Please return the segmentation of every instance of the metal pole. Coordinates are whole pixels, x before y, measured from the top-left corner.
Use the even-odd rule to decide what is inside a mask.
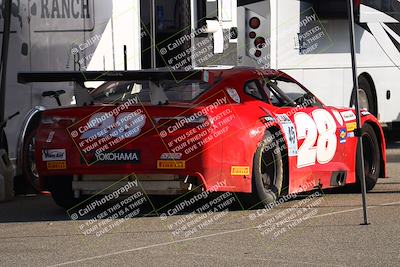
[[[4,19],[3,38],[2,42],[1,65],[1,71],[0,94],[0,123],[5,120],[5,107],[6,85],[7,65],[8,57],[9,39],[10,35],[11,13],[11,0],[6,0],[2,3],[4,3]],[[3,134],[2,136],[3,126],[0,129],[0,145],[3,141]]]
[[[151,68],[155,68],[157,67],[156,60],[156,0],[151,0],[150,3],[150,28],[151,52]]]
[[[124,69],[126,72],[128,68],[127,59],[127,46],[125,45],[123,46],[124,56]]]
[[[352,65],[353,85],[353,90],[355,90],[355,104],[356,114],[357,130],[356,132],[358,140],[357,152],[360,156],[360,160],[356,163],[357,165],[358,173],[360,176],[362,196],[363,212],[364,221],[363,225],[368,225],[368,219],[366,197],[366,190],[365,173],[364,164],[363,145],[362,140],[361,121],[361,117],[359,105],[358,81],[357,72],[356,56],[355,45],[354,22],[354,11],[353,0],[348,0],[347,9],[348,9],[349,25],[350,44]]]

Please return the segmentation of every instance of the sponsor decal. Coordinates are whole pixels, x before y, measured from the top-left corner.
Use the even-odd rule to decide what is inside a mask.
[[[348,133],[347,134],[347,138],[351,138],[355,137],[355,136],[354,132],[350,132]]]
[[[368,111],[364,110],[362,112],[361,110],[361,115],[363,116],[367,116],[372,114]]]
[[[51,143],[53,139],[55,132],[56,131],[50,131],[48,137],[46,141],[47,143]]]
[[[50,170],[63,170],[67,169],[66,161],[50,161],[52,162],[47,162],[47,169]]]
[[[288,115],[286,114],[278,114],[277,113],[276,118],[278,121],[279,122],[283,124],[286,123],[290,124],[292,123]]]
[[[346,138],[347,132],[345,128],[341,128],[340,130],[339,128],[339,139],[341,144],[346,143]]]
[[[160,159],[163,160],[180,160],[182,157],[182,153],[162,153]]]
[[[43,150],[42,151],[42,159],[44,162],[53,161],[62,161],[66,160],[66,150],[64,149],[45,149]]]
[[[299,155],[298,154],[298,148],[296,132],[294,125],[292,123],[290,124],[284,124],[283,127],[287,141],[288,145],[288,154],[290,157]]]
[[[356,122],[352,122],[350,123],[346,123],[346,128],[347,132],[353,132],[356,128],[357,130],[357,124]]]
[[[236,89],[232,88],[228,88],[227,91],[229,95],[236,103],[240,103],[241,101],[240,97]]]
[[[140,152],[138,151],[121,151],[117,152],[107,152],[99,153],[95,155],[96,164],[102,164],[106,163],[115,164],[124,164],[128,163],[131,164],[140,163]]]
[[[297,136],[298,140],[304,140],[298,151],[297,164],[297,168],[302,168],[308,166],[315,165],[318,161],[318,164],[326,164],[330,162],[336,154],[337,146],[337,124],[331,113],[324,109],[317,109],[312,112],[312,118],[309,114],[302,112],[296,113],[294,117],[297,131]]]
[[[186,162],[182,160],[158,160],[157,163],[157,169],[185,169],[186,167]]]
[[[234,176],[245,176],[250,175],[250,167],[248,166],[231,166],[231,175]]]
[[[344,121],[346,122],[356,120],[356,117],[353,111],[351,110],[347,111],[341,112],[341,114],[343,118]]]
[[[283,114],[277,114],[276,117],[277,121],[280,122],[284,131],[288,146],[288,153],[289,157],[296,156],[298,155],[298,148],[296,132],[294,125],[288,116],[289,115]]]
[[[264,116],[266,117],[263,117],[264,122],[268,123],[272,123],[276,121],[275,120],[273,117],[269,116]]]
[[[209,81],[209,73],[206,69],[203,73],[203,81],[208,83]]]

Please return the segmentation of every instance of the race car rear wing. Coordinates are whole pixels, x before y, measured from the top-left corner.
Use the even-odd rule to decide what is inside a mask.
[[[178,71],[171,71],[167,69],[153,69],[151,70],[121,71],[98,71],[66,72],[24,72],[18,73],[18,82],[23,84],[41,82],[74,82],[74,93],[77,105],[82,106],[87,105],[93,102],[93,99],[89,92],[89,88],[84,85],[85,82],[91,82],[96,81],[100,82],[111,81],[129,81],[146,80],[150,81],[150,86],[152,98],[152,103],[156,103],[163,104],[169,102],[162,88],[157,85],[156,81],[167,80],[174,80],[178,83],[183,80],[202,80],[210,83],[210,79],[208,71],[195,70],[187,71],[180,70]]]
[[[199,80],[203,79],[203,71],[197,70],[186,71],[180,70],[171,71],[167,69],[154,69],[152,70],[119,71],[82,71],[60,72],[24,72],[18,73],[18,82],[23,84],[39,82],[66,82],[73,81],[82,84],[88,81],[121,81],[148,80],[152,81],[167,80],[174,80],[179,81],[187,79],[195,80]]]

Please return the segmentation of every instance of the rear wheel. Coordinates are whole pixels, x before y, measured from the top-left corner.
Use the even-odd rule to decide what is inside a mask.
[[[270,131],[266,131],[265,137],[259,145],[254,156],[253,171],[253,194],[260,202],[266,205],[275,201],[280,196],[283,182],[283,161],[279,142],[278,142]]]
[[[36,130],[32,130],[31,132],[24,141],[23,152],[23,162],[22,166],[25,184],[24,188],[26,193],[36,193],[40,191],[39,180],[39,175],[37,171],[35,157],[35,142]]]
[[[74,193],[72,189],[72,177],[70,176],[55,176],[51,177],[47,177],[46,180],[47,186],[49,190],[51,193],[53,199],[56,203],[56,204],[65,209],[69,209],[78,204],[78,199],[74,198]]]
[[[364,165],[366,185],[367,192],[373,189],[378,179],[380,171],[380,162],[381,156],[378,141],[375,133],[373,129],[368,123],[363,126],[362,142],[363,142]],[[357,164],[356,168],[357,186],[357,190],[361,190],[361,184],[360,175],[361,171],[359,169]],[[357,162],[361,159],[357,149],[357,157],[356,155]]]

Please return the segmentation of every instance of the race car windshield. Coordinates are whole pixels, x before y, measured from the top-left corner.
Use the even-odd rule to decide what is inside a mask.
[[[211,84],[196,80],[189,80],[179,81],[171,80],[151,81],[145,80],[147,81],[138,81],[108,82],[93,90],[91,94],[95,103],[101,103],[105,104],[123,102],[129,99],[134,99],[139,102],[144,103],[151,103],[155,105],[163,104],[167,104],[171,102],[192,102],[205,92],[211,88]]]
[[[322,105],[313,94],[305,90],[300,86],[296,83],[289,81],[281,79],[273,79],[269,80],[264,78],[263,82],[263,89],[273,105],[282,107],[285,106],[298,106],[311,107],[316,106],[321,107]]]

